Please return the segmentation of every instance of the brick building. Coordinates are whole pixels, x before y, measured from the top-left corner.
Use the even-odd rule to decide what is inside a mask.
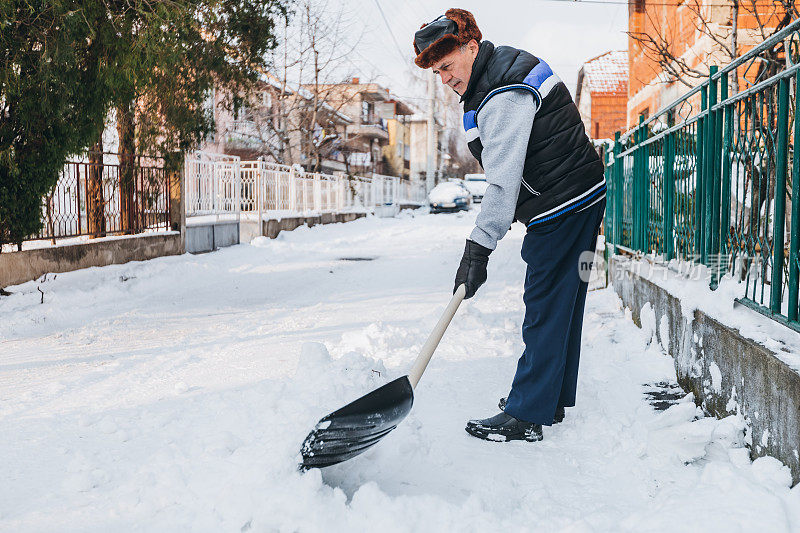
[[[609,51],[584,63],[579,72],[576,93],[576,103],[584,123],[587,134],[592,139],[613,138],[614,132],[625,129],[628,97],[628,51]]]
[[[687,67],[706,75],[711,65],[722,66],[730,62],[731,56],[720,43],[731,49],[733,30],[734,9],[732,0],[687,0],[672,3],[661,0],[630,0],[629,5],[629,93],[627,127],[634,126],[640,114],[647,117],[702,82],[703,78],[682,76],[686,83],[668,80],[663,68],[654,57],[653,49],[660,47],[669,51],[677,61],[683,62]],[[764,36],[772,33],[778,22],[785,14],[779,4],[770,0],[755,0],[745,3],[739,3],[736,57],[764,40]],[[743,78],[753,79],[754,69],[746,72],[746,66],[739,69],[740,88],[747,86]],[[653,39],[653,43],[645,47],[635,35]],[[699,104],[699,97],[690,104],[696,109]]]

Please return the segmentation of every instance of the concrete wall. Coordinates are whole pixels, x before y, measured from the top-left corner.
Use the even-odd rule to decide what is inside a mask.
[[[634,322],[641,326],[641,308],[649,302],[655,313],[658,339],[675,360],[678,381],[685,390],[693,392],[698,403],[714,416],[722,417],[731,414],[737,408],[750,423],[752,440],[751,455],[755,457],[769,455],[777,458],[790,467],[795,485],[800,479],[800,375],[777,357],[775,353],[696,309],[691,320],[683,315],[680,301],[658,285],[638,275],[631,269],[631,259],[613,255],[609,266],[614,288],[626,307],[630,308]]]
[[[219,248],[239,244],[240,240],[240,226],[238,221],[221,221],[195,225],[191,224],[186,226],[186,241],[185,248],[187,253],[201,253],[213,251]]]
[[[262,220],[260,231],[257,220],[222,221],[199,224],[189,224],[186,228],[186,251],[190,253],[204,253],[243,242],[248,244],[254,237],[265,236],[275,239],[281,231],[290,231],[305,225],[310,227],[320,224],[340,223],[352,221],[364,217],[365,213],[326,213],[321,215],[288,217],[277,219]]]
[[[59,273],[85,268],[145,260],[168,255],[177,255],[182,253],[180,232],[165,234],[136,236],[93,241],[83,243],[11,252],[0,254],[0,287],[7,287],[36,279],[47,273]]]

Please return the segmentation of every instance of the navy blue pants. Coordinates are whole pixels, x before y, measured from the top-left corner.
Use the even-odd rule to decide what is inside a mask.
[[[521,420],[544,425],[551,425],[557,407],[574,407],[575,401],[583,316],[588,282],[581,279],[579,264],[581,252],[594,250],[606,203],[603,199],[583,210],[561,217],[550,223],[530,228],[524,238],[521,255],[527,266],[524,292],[525,314],[522,331],[525,348],[519,361],[504,412]]]

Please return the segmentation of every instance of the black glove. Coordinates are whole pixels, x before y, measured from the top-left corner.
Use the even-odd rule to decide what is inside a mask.
[[[487,279],[487,267],[489,255],[493,251],[471,240],[467,240],[463,256],[456,274],[455,283],[453,293],[463,283],[466,290],[465,299],[471,298],[477,290]]]

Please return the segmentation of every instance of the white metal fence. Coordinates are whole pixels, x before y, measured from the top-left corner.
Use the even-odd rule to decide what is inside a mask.
[[[423,205],[427,199],[424,184],[410,182],[393,176],[353,177],[304,172],[288,166],[260,161],[242,161],[234,156],[225,156],[196,152],[187,157],[185,162],[186,216],[241,213],[258,214],[273,212],[304,214],[328,212],[371,211],[376,207],[390,205]]]

